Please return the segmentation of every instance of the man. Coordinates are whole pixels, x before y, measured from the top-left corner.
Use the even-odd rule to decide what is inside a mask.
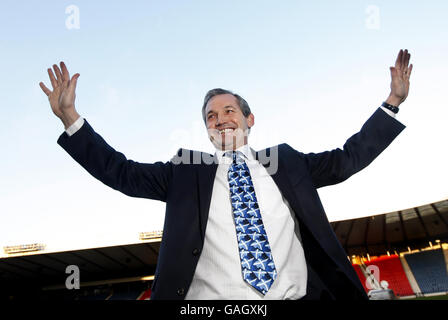
[[[81,165],[92,175],[107,185],[130,196],[154,199],[167,202],[163,237],[160,250],[151,299],[368,299],[362,286],[328,222],[316,189],[343,181],[366,166],[378,156],[405,127],[394,118],[399,106],[407,98],[412,67],[409,63],[410,55],[407,50],[400,50],[394,66],[390,68],[391,74],[391,91],[387,99],[364,124],[359,132],[348,139],[343,148],[325,152],[304,154],[284,144],[255,153],[248,145],[248,136],[255,119],[246,101],[238,95],[223,89],[210,90],[205,97],[202,112],[211,142],[217,148],[214,155],[182,149],[170,161],[147,164],[132,161],[109,146],[75,110],[75,90],[79,73],[70,78],[65,63],[48,70],[53,92],[40,82],[42,89],[48,97],[54,114],[61,119],[66,130],[58,139],[58,143]]]

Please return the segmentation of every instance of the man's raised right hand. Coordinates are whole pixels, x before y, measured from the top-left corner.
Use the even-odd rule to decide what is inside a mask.
[[[75,92],[77,81],[80,75],[78,72],[71,79],[67,68],[63,62],[60,63],[60,68],[55,64],[53,65],[54,73],[52,69],[48,67],[48,72],[53,91],[49,90],[42,81],[39,84],[41,88],[48,98],[53,112],[63,123],[66,129],[80,117],[75,108]]]

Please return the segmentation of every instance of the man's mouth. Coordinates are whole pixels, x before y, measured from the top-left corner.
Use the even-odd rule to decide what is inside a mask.
[[[232,128],[226,128],[224,129],[218,130],[219,134],[225,134],[233,132],[235,130]]]

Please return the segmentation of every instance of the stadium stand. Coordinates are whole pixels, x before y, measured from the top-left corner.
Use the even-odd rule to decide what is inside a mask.
[[[82,287],[77,290],[58,289],[48,290],[39,294],[40,300],[53,301],[92,301],[115,300],[150,300],[151,290],[151,281],[133,281],[124,283],[96,285],[87,287]]]
[[[402,264],[404,271],[411,287],[416,296],[420,296],[421,294],[421,289],[420,289],[416,280],[403,254],[400,254],[400,260]]]
[[[151,291],[152,293],[151,288],[146,289],[148,290],[143,291],[139,297],[138,296],[138,300],[150,300],[151,293]]]
[[[410,285],[398,255],[392,255],[390,256],[385,256],[374,259],[366,262],[366,266],[374,265],[378,266],[379,270],[379,282],[387,281],[390,289],[392,289],[397,296],[408,296],[415,295]]]
[[[79,294],[72,300],[87,301],[98,301],[107,300],[107,298],[111,295],[111,291],[110,289],[106,289],[96,288],[96,289],[89,291],[84,291],[80,294]]]
[[[429,250],[405,255],[405,258],[423,294],[443,292],[448,292],[448,277],[446,263],[442,249],[437,249],[435,250]]]
[[[356,264],[352,264],[352,265],[356,272],[362,284],[365,291],[368,292],[369,290],[366,286],[366,278],[363,271],[362,270],[360,265]]]
[[[26,245],[6,246],[0,254],[0,301],[29,300],[71,301],[92,300],[149,300],[161,242],[162,231],[139,232],[139,242],[135,243],[55,252],[50,252],[44,244],[34,243]],[[448,300],[448,199],[417,207],[373,216],[332,222],[331,224],[341,244],[344,248],[366,292],[381,291],[380,281],[386,280],[389,288],[401,299],[427,299]],[[79,266],[80,278],[80,289],[67,288],[66,281],[72,274],[66,270],[69,266]],[[367,289],[366,276],[373,280]],[[379,269],[380,280],[373,278]],[[377,265],[378,269],[372,270],[365,268]],[[372,297],[371,299],[391,299],[387,297]]]
[[[135,284],[133,285],[125,284],[120,286],[116,286],[113,290],[113,294],[107,299],[109,300],[138,300],[139,297],[145,289],[144,284]]]

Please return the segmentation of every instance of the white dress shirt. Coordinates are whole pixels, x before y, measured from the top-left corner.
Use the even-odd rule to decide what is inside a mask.
[[[234,220],[231,205],[229,185],[227,173],[232,161],[229,157],[223,156],[224,151],[216,150],[219,162],[214,182],[203,248],[186,299],[234,299],[238,300],[283,299],[299,299],[306,294],[307,271],[303,248],[300,240],[299,225],[287,201],[283,197],[274,181],[265,168],[254,157],[253,150],[246,145],[236,150],[243,152],[251,175],[258,203],[277,272],[277,277],[266,295],[262,294],[243,280],[241,264]]]
[[[267,171],[254,157],[254,151],[246,145],[236,150],[243,152],[251,175],[258,203],[277,272],[277,277],[266,295],[263,295],[243,280],[237,237],[231,204],[227,172],[232,161],[229,157],[223,156],[224,152],[220,150],[215,151],[219,162],[214,182],[203,248],[189,289],[185,299],[218,299],[222,300],[231,299],[239,300],[286,299],[298,299],[306,295],[307,271],[305,258],[300,236],[300,227],[294,213],[288,203]],[[81,117],[66,130],[69,137],[81,128],[85,120]],[[389,110],[381,107],[382,110],[395,118],[395,114]]]

